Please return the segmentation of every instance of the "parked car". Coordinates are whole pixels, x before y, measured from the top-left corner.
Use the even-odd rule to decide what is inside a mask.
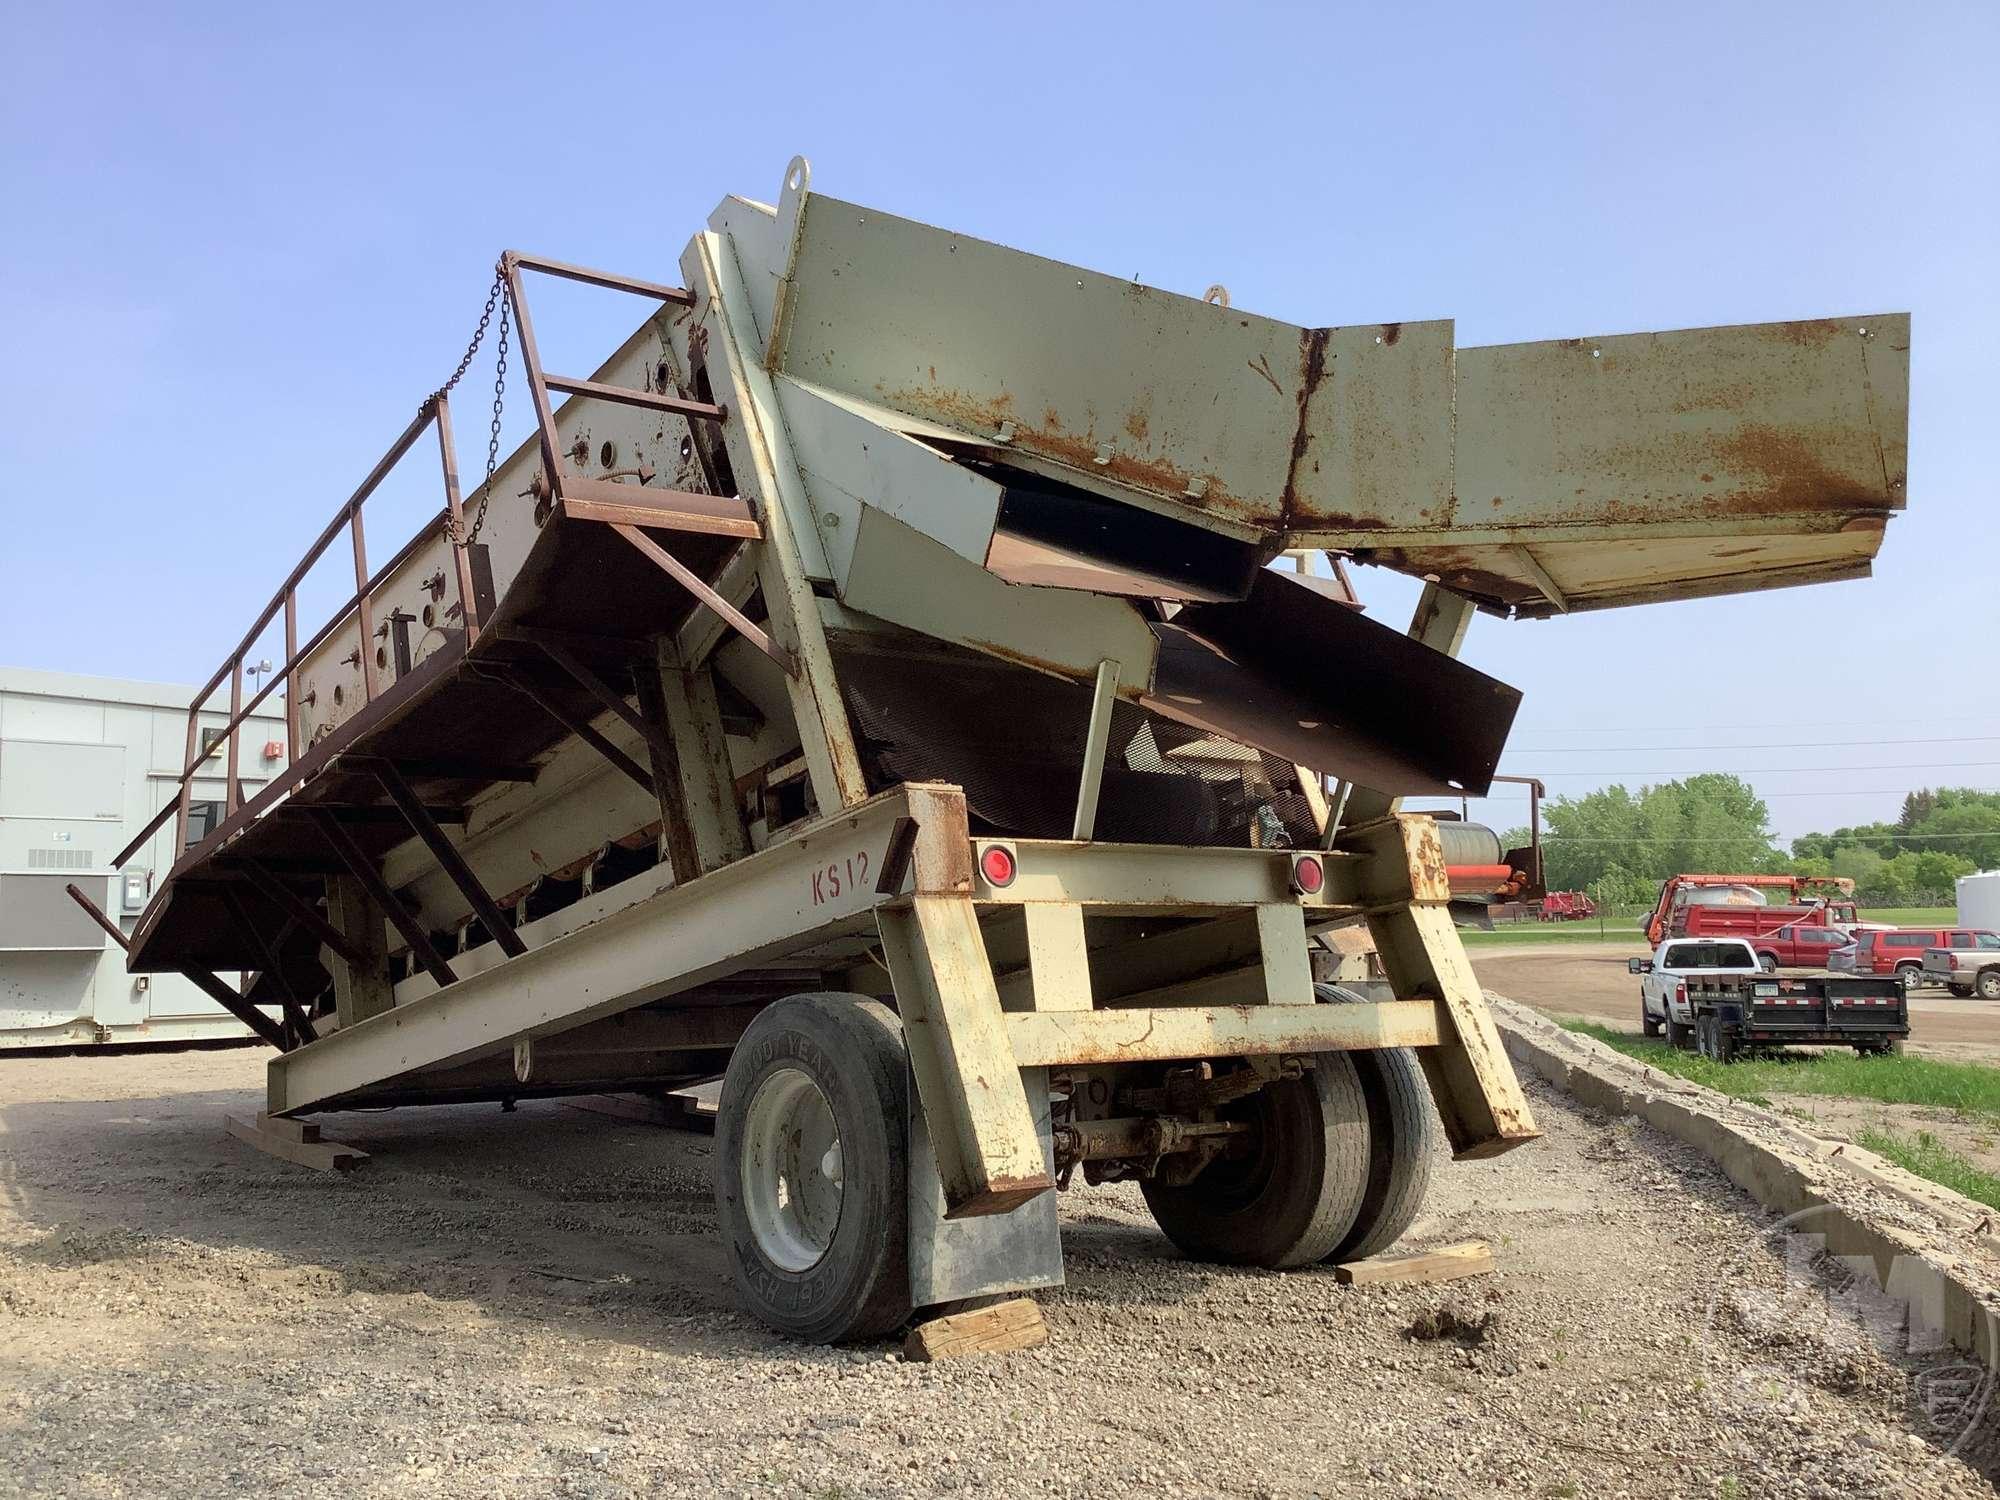
[[[1948,945],[1927,948],[1924,960],[1925,972],[1932,982],[1943,983],[1953,995],[1963,997],[1976,993],[1984,1000],[2000,1000],[2000,934],[1980,931],[1954,932]]]
[[[1925,975],[1925,951],[1932,948],[1977,949],[1986,941],[2000,942],[2000,935],[1977,929],[1947,928],[1903,928],[1895,929],[1866,929],[1856,934],[1853,943],[1830,954],[1826,966],[1837,972],[1849,971],[1864,975],[1895,976],[1906,989],[1942,981]],[[1967,995],[1973,991],[1968,987],[1953,992]]]
[[[1838,927],[1804,923],[1788,923],[1749,939],[1761,965],[1768,973],[1782,967],[1827,968],[1831,954],[1853,942],[1849,933]]]

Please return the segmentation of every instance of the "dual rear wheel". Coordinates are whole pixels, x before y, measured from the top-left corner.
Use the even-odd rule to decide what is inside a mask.
[[[781,1332],[824,1344],[880,1338],[910,1317],[907,1057],[898,1018],[881,1003],[842,993],[792,996],[763,1010],[738,1044],[726,1071],[716,1139],[718,1213],[736,1288],[747,1309]],[[1193,1259],[1276,1268],[1363,1258],[1391,1246],[1415,1220],[1432,1174],[1437,1128],[1429,1092],[1413,1052],[1395,1050],[1321,1054],[1298,1077],[1278,1079],[1219,1111],[1250,1126],[1235,1147],[1182,1187],[1143,1181],[1145,1199],[1167,1238]],[[1360,1003],[1364,997],[1330,986],[1318,986],[1321,1003]]]
[[[1299,1078],[1277,1080],[1220,1112],[1252,1125],[1241,1150],[1213,1162],[1185,1187],[1143,1181],[1142,1192],[1163,1233],[1191,1259],[1279,1268],[1366,1258],[1392,1245],[1413,1223],[1427,1190],[1435,1154],[1436,1119],[1420,1066],[1409,1049],[1320,1054]],[[1320,1003],[1365,1003],[1365,997],[1333,985],[1315,986]]]

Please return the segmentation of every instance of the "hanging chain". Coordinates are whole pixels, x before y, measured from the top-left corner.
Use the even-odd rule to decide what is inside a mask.
[[[485,521],[498,460],[508,362],[511,302],[506,295],[506,276],[504,262],[496,268],[494,280],[469,346],[449,379],[432,397],[433,402],[451,392],[465,375],[482,344],[497,307],[499,314],[496,368],[487,460],[474,517],[469,530],[464,530],[460,521],[447,516],[445,527],[448,539],[455,545],[469,545],[476,541]]]

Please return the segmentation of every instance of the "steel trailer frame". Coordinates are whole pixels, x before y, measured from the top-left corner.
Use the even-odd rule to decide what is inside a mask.
[[[1020,1079],[1021,1069],[1400,1047],[1419,1048],[1455,1151],[1480,1158],[1533,1139],[1537,1131],[1445,909],[1451,896],[1433,823],[1407,816],[1351,831],[1328,859],[1325,888],[1310,897],[1294,890],[1289,852],[972,838],[958,788],[906,783],[686,886],[670,887],[567,934],[521,927],[526,952],[271,1060],[268,1112],[287,1116],[437,1092],[455,1098],[482,1059],[511,1057],[514,1093],[537,1085],[538,1044],[752,969],[872,971],[877,989],[894,992],[951,1214],[1001,1213],[1052,1186]],[[1308,914],[1320,923],[1357,916],[1367,921],[1402,1000],[1358,1006],[1315,1007],[1306,943]],[[695,1005],[644,1035],[647,1049],[715,1049],[738,1036],[756,1007]],[[1202,919],[1110,954],[1087,943],[1085,917]],[[1018,877],[1000,889],[978,876],[979,855],[998,842],[1016,858]],[[1112,958],[1137,991],[1099,998],[1090,969]],[[986,927],[1005,913],[1022,918],[1006,962],[996,963]]]

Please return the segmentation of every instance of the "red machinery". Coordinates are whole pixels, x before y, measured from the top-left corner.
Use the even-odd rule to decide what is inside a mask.
[[[1852,898],[1854,882],[1847,878],[1775,874],[1680,874],[1665,880],[1645,928],[1649,942],[1656,945],[1670,935],[1681,935],[1686,925],[1685,911],[1691,906],[1760,904],[1755,897],[1764,890],[1782,890],[1788,899],[1784,904],[1804,909],[1800,898],[1808,891],[1826,892],[1808,904],[1817,919],[1832,924],[1850,925],[1858,919],[1851,899],[1837,905],[1828,898],[1832,894]],[[1740,888],[1740,899],[1732,899],[1730,888]]]
[[[1542,921],[1560,921],[1589,919],[1597,914],[1597,908],[1593,900],[1583,891],[1557,891],[1544,894],[1537,914]]]

